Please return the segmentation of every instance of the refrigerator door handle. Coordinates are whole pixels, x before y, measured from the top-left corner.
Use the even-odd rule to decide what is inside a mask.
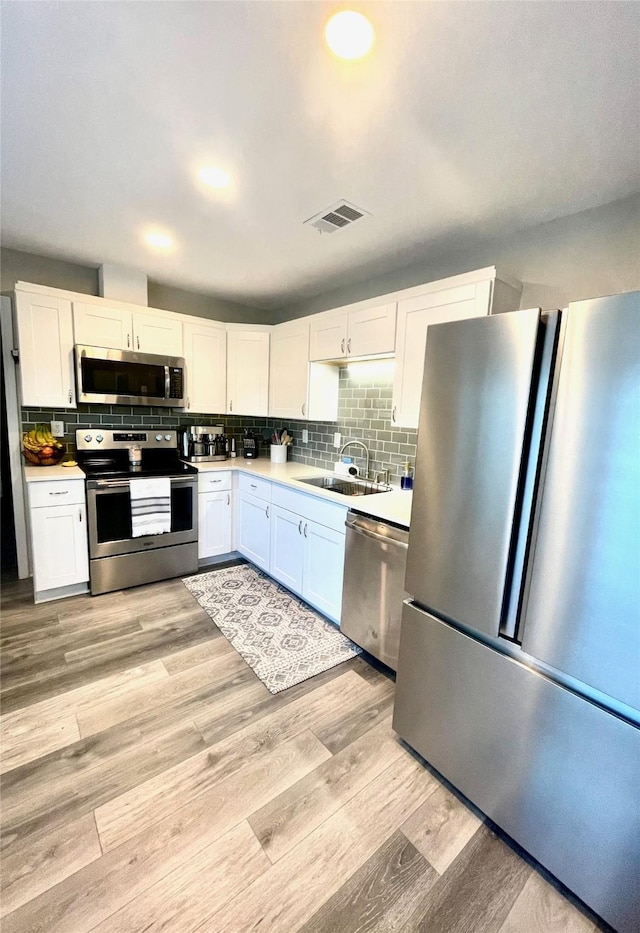
[[[559,344],[561,316],[560,310],[542,314],[536,388],[532,393],[529,436],[525,445],[524,469],[520,481],[521,491],[519,512],[516,517],[511,550],[509,582],[506,590],[499,632],[500,636],[516,641],[521,642],[520,620],[525,599],[525,574],[532,542],[532,520],[541,483],[543,462],[543,439],[557,382],[557,371],[556,362]]]

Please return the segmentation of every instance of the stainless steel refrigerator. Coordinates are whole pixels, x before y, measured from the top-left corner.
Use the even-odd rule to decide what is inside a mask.
[[[565,311],[546,314],[531,310],[433,326],[428,333],[405,589],[411,596],[403,608],[394,718],[394,729],[435,768],[528,852],[617,930],[638,933],[640,924],[640,292],[574,303]]]

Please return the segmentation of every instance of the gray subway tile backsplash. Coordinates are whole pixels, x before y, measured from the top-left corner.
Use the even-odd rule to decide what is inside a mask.
[[[58,420],[65,422],[65,442],[70,453],[75,452],[75,429],[91,427],[117,428],[128,427],[153,427],[176,428],[181,426],[203,424],[223,424],[226,434],[235,437],[240,451],[244,429],[251,429],[264,437],[263,455],[268,455],[269,438],[273,430],[286,427],[295,440],[289,451],[289,460],[322,469],[332,469],[339,452],[333,445],[334,433],[340,433],[342,444],[349,440],[364,440],[370,452],[370,469],[374,474],[389,469],[392,482],[398,484],[404,463],[408,460],[415,462],[417,432],[392,429],[391,422],[393,374],[393,361],[387,361],[386,367],[377,363],[374,373],[368,362],[356,363],[340,368],[338,421],[326,423],[219,415],[184,413],[159,407],[79,405],[77,409],[64,411],[27,408],[22,410],[23,429],[27,431],[35,424]],[[355,445],[345,451],[363,471],[364,457]],[[305,428],[309,433],[309,442],[303,445],[302,432]]]

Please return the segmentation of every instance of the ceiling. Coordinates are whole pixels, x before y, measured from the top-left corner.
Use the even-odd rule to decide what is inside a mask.
[[[2,2],[2,241],[5,246],[91,265],[114,261],[144,272],[157,281],[268,309],[333,289],[375,268],[377,274],[435,255],[622,198],[640,189],[639,67],[640,4],[609,2],[356,2],[349,7],[368,14],[378,36],[373,52],[359,63],[341,63],[323,46],[322,29],[329,15],[346,4],[239,0],[212,2]],[[343,198],[372,214],[337,233],[321,235],[302,222]],[[233,187],[224,194],[203,188],[194,175],[203,164],[226,168],[234,178]],[[149,226],[169,231],[175,240],[174,250],[154,253],[141,239]]]

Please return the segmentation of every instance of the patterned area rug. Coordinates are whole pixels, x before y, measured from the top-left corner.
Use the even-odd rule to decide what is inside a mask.
[[[184,578],[183,582],[221,631],[269,690],[274,694],[335,666],[361,653],[361,649],[340,633],[336,627],[256,568],[244,564]]]

